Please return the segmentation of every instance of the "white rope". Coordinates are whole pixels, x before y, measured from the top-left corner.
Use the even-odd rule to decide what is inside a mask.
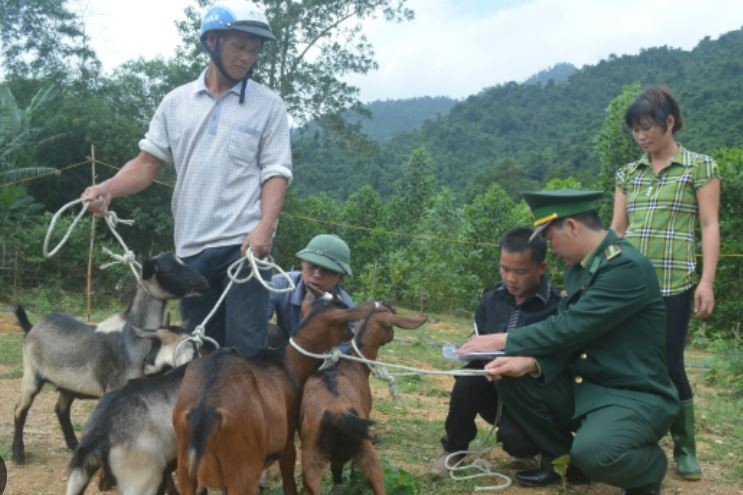
[[[209,342],[216,349],[221,348],[216,340],[208,336],[204,332],[204,325],[199,325],[193,330],[187,338],[182,341],[178,343],[173,353],[174,355],[174,363],[176,355],[177,356],[181,346],[188,342],[193,342],[198,348],[202,348],[205,342]]]
[[[119,262],[127,264],[137,280],[141,283],[141,265],[136,261],[136,257],[133,251],[131,251],[116,230],[116,224],[121,223],[130,226],[134,224],[134,220],[129,220],[119,219],[115,212],[110,209],[106,214],[105,221],[112,233],[124,250],[124,255],[116,255],[110,251],[104,248],[107,253],[120,261]],[[113,262],[100,267],[105,268],[113,264]]]
[[[351,344],[354,351],[358,356],[358,357],[367,361],[366,365],[374,376],[379,379],[387,382],[388,386],[388,390],[394,401],[399,404],[401,402],[401,398],[397,389],[395,377],[388,373],[387,369],[379,366],[375,360],[370,360],[366,358],[358,347],[355,338],[351,340]]]
[[[54,256],[59,250],[68,240],[74,228],[86,212],[89,201],[79,198],[68,203],[58,210],[52,218],[45,237],[43,245],[43,255],[48,258]],[[104,247],[104,252],[115,259],[114,261],[102,265],[100,269],[105,269],[118,263],[123,263],[129,266],[137,281],[141,284],[141,265],[137,262],[134,254],[128,247],[116,230],[116,224],[121,223],[127,225],[133,225],[134,221],[132,220],[119,219],[114,211],[109,210],[106,214],[104,219],[112,233],[124,250],[124,255],[117,255]],[[68,228],[61,241],[50,251],[48,247],[49,240],[54,229],[62,213],[72,206],[79,203],[83,203],[81,210]]]
[[[485,370],[471,369],[467,368],[455,370],[428,370],[367,359],[359,349],[354,338],[351,344],[358,357],[343,353],[337,347],[328,353],[319,354],[308,351],[297,344],[293,337],[289,337],[289,344],[298,352],[304,356],[324,361],[320,369],[324,369],[341,359],[345,359],[366,364],[377,378],[387,381],[391,395],[396,402],[400,401],[395,382],[395,375],[389,373],[386,368],[394,368],[406,370],[406,373],[398,373],[397,376],[404,376],[416,374],[423,374],[457,376],[482,376],[486,374]],[[484,459],[485,455],[495,447],[495,424],[487,437],[482,441],[481,445],[491,442],[490,446],[484,449],[453,452],[445,458],[445,464],[453,480],[465,480],[483,477],[494,477],[503,480],[501,484],[486,486],[476,486],[474,491],[492,491],[505,489],[512,484],[512,480],[507,476],[499,472],[493,471],[489,462]],[[462,461],[467,455],[478,457],[473,462],[466,464]],[[498,424],[502,406],[499,400],[495,423]],[[468,470],[477,470],[474,474],[464,475],[454,474]],[[449,461],[457,457],[461,457],[454,465],[450,465]]]
[[[494,477],[503,481],[497,484],[484,486],[476,485],[473,489],[478,492],[483,491],[493,491],[502,490],[511,486],[512,482],[511,478],[504,474],[493,470],[492,463],[484,458],[496,445],[494,434],[496,428],[494,424],[487,437],[481,443],[492,442],[487,448],[472,450],[465,450],[453,452],[447,455],[444,461],[450,477],[457,481],[468,480],[485,477]],[[469,462],[465,462],[468,456],[475,457]],[[468,474],[460,474],[468,471],[475,471],[474,473]],[[454,464],[450,464],[453,459],[458,459]]]
[[[478,447],[472,450],[463,450],[452,452],[445,457],[444,463],[452,480],[467,480],[485,477],[493,477],[502,480],[500,484],[484,486],[477,485],[473,488],[477,492],[502,490],[511,486],[512,482],[511,478],[492,469],[492,464],[484,457],[497,446],[496,432],[502,415],[503,404],[499,397],[497,404],[496,415],[493,424],[488,433],[479,443]],[[467,471],[475,471],[475,473],[466,475],[458,474]],[[464,461],[469,457],[475,457],[469,462]],[[452,459],[459,459],[452,464]]]
[[[51,221],[46,234],[43,245],[43,255],[48,258],[54,256],[67,241],[76,225],[85,213],[87,209],[84,203],[80,211],[69,227],[62,239],[55,248],[49,251],[48,244],[53,230],[62,213],[72,206],[83,201],[83,200],[79,198],[66,204],[54,214]]]
[[[227,270],[227,275],[231,283],[245,283],[255,277],[263,287],[272,292],[279,293],[291,292],[295,289],[295,285],[292,279],[278,264],[274,263],[270,255],[263,259],[256,258],[250,246],[244,256],[232,263]],[[276,270],[278,275],[282,276],[288,281],[288,287],[284,288],[278,288],[270,281],[266,281],[259,275],[260,271],[270,270]],[[251,270],[249,274],[243,278],[239,278],[239,274],[246,260],[250,264]]]
[[[289,275],[269,257],[262,259],[257,259],[253,253],[252,249],[250,246],[244,255],[229,266],[227,270],[227,275],[230,280],[217,301],[211,310],[201,323],[195,327],[191,334],[193,341],[200,345],[206,340],[213,344],[217,349],[220,347],[216,341],[206,335],[206,326],[208,322],[213,316],[220,305],[223,301],[231,287],[236,283],[240,284],[245,283],[254,278],[269,291],[279,293],[287,292],[295,290],[295,284]],[[277,288],[272,282],[266,282],[260,274],[261,269],[265,270],[274,269],[288,281],[288,287],[283,289]],[[246,260],[251,267],[250,273],[242,279],[238,276]]]
[[[304,356],[333,363],[340,359],[345,359],[364,363],[368,365],[373,364],[380,367],[404,370],[404,373],[396,373],[392,376],[410,376],[418,374],[456,376],[484,376],[487,374],[485,370],[471,369],[445,370],[428,370],[397,364],[370,360],[346,354],[336,350],[331,353],[327,353],[319,354],[308,351],[300,346],[290,337],[289,342],[292,347]]]

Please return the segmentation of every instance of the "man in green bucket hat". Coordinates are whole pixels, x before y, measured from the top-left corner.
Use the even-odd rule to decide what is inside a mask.
[[[515,479],[524,485],[542,486],[560,481],[551,462],[566,454],[570,455],[569,481],[580,473],[593,480],[624,488],[626,495],[658,494],[667,468],[667,458],[657,442],[667,431],[678,409],[678,396],[669,376],[665,362],[665,310],[654,269],[650,262],[629,243],[603,227],[596,211],[601,192],[565,189],[525,193],[524,198],[535,216],[536,235],[542,235],[549,241],[552,252],[568,266],[564,276],[566,295],[561,301],[556,315],[507,334],[494,334],[472,338],[460,348],[460,352],[505,350],[507,356],[497,358],[485,366],[491,378],[498,381],[499,392],[510,411],[543,453],[542,469],[518,472]],[[529,373],[552,386],[539,392],[529,387],[530,381],[516,379]]]
[[[268,317],[276,316],[276,323],[280,330],[279,340],[285,340],[292,335],[295,328],[302,318],[301,309],[302,302],[308,294],[308,286],[319,292],[328,292],[336,294],[349,307],[354,305],[350,296],[340,285],[343,277],[352,275],[350,263],[350,250],[346,242],[336,235],[330,234],[321,234],[312,238],[305,248],[297,252],[297,257],[301,259],[301,270],[287,273],[296,287],[294,291],[281,293],[271,292],[269,300]],[[288,287],[288,280],[283,275],[275,275],[272,280],[273,284],[280,289]],[[275,345],[277,337],[270,329],[269,336],[270,343]]]

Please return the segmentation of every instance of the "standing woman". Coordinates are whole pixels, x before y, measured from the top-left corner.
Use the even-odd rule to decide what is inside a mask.
[[[684,367],[684,349],[692,305],[696,318],[707,318],[714,309],[713,285],[719,256],[720,237],[718,220],[721,182],[717,163],[710,157],[689,151],[677,143],[674,136],[683,126],[678,104],[667,86],[647,88],[628,108],[624,119],[635,140],[646,152],[640,159],[620,168],[616,176],[612,230],[632,242],[654,264],[667,311],[667,336],[666,355],[670,375],[679,393],[681,408],[671,427],[677,474],[687,480],[701,480],[702,472],[696,458],[694,409],[691,389]],[[698,218],[701,228],[702,250],[702,272],[700,280],[696,280],[695,230]]]

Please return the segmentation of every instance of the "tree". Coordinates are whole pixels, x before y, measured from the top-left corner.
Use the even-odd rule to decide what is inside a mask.
[[[32,120],[35,113],[51,101],[55,94],[54,88],[50,86],[40,89],[34,96],[28,106],[24,109],[19,108],[14,95],[7,86],[0,85],[0,181],[9,181],[34,176],[56,170],[52,168],[34,166],[34,150],[40,145],[53,139],[57,136],[48,136],[40,139],[41,129],[33,126]]]
[[[393,216],[390,223],[395,229],[410,232],[414,231],[424,213],[431,204],[432,198],[435,192],[436,183],[432,168],[431,156],[425,147],[419,147],[412,152],[407,163],[403,167],[401,178],[395,183],[396,195],[390,200],[390,211]]]
[[[352,265],[354,272],[361,272],[365,265],[373,265],[385,255],[390,245],[390,234],[385,231],[385,220],[387,216],[380,194],[369,186],[364,186],[349,197],[343,210],[342,218],[344,223],[353,226],[344,230],[341,235],[351,248],[352,254]]]
[[[602,127],[598,131],[595,138],[595,149],[600,161],[599,176],[599,184],[602,190],[609,193],[614,191],[614,179],[616,171],[622,166],[637,159],[640,150],[627,128],[625,121],[625,114],[630,104],[640,93],[641,89],[639,81],[622,87],[622,92],[609,103]],[[608,194],[602,201],[601,209],[602,217],[608,217],[611,213],[611,194]]]
[[[71,79],[86,80],[89,75],[100,73],[100,63],[93,52],[88,46],[87,37],[79,25],[78,18],[66,8],[67,0],[3,0],[0,4],[0,43],[2,47],[2,65],[8,78],[32,79],[41,78],[60,80],[70,80],[72,75],[71,67],[79,68],[79,77]]]
[[[712,327],[719,330],[719,335],[727,340],[736,330],[740,333],[741,317],[741,300],[743,300],[743,285],[739,282],[743,276],[743,260],[737,255],[743,251],[743,203],[741,199],[743,195],[743,148],[721,148],[712,153],[719,166],[723,184],[720,201],[720,219],[721,257],[718,264],[715,284],[716,302],[715,310],[711,317],[707,320]],[[701,262],[696,269],[701,270]],[[696,250],[701,251],[699,244]]]
[[[470,288],[470,293],[474,296],[480,290],[493,285],[499,276],[499,244],[501,236],[509,229],[518,226],[527,226],[531,224],[532,218],[523,202],[516,204],[499,184],[491,183],[484,192],[474,197],[472,201],[464,206],[462,238],[465,244],[462,248],[469,254],[463,259],[463,267],[466,273],[474,274],[477,280],[476,285]]]
[[[302,124],[312,119],[351,108],[362,111],[357,96],[359,90],[341,79],[348,74],[364,74],[378,67],[373,57],[373,49],[363,33],[363,21],[380,16],[388,21],[401,22],[413,18],[413,11],[405,7],[406,0],[257,0],[258,4],[264,9],[277,40],[265,45],[256,66],[255,78],[279,93],[287,105],[289,112],[297,123]],[[208,60],[200,46],[198,36],[200,18],[197,9],[189,7],[186,11],[186,20],[177,24],[183,42],[177,51],[178,57],[190,62],[194,72]],[[196,0],[202,10],[212,2],[205,0]]]

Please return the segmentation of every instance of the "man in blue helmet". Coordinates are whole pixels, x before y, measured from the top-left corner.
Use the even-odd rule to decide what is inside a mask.
[[[205,320],[229,282],[226,269],[249,249],[260,259],[271,252],[278,218],[292,174],[288,119],[284,103],[279,96],[250,78],[263,43],[275,39],[265,15],[253,4],[244,0],[220,0],[204,14],[199,38],[212,60],[197,79],[170,92],[160,104],[143,139],[139,143],[140,153],[111,178],[84,191],[82,198],[90,201],[89,208],[98,215],[104,215],[111,199],[133,194],[147,187],[166,163],[173,163],[176,176],[172,205],[176,254],[188,265],[196,269],[210,280],[211,289],[202,297],[181,301],[181,316],[192,328]],[[249,283],[234,284],[206,327],[206,333],[222,345],[233,346],[243,355],[251,356],[267,346],[267,324],[264,311],[268,303],[268,291],[253,278]],[[271,273],[263,273],[265,280]]]

